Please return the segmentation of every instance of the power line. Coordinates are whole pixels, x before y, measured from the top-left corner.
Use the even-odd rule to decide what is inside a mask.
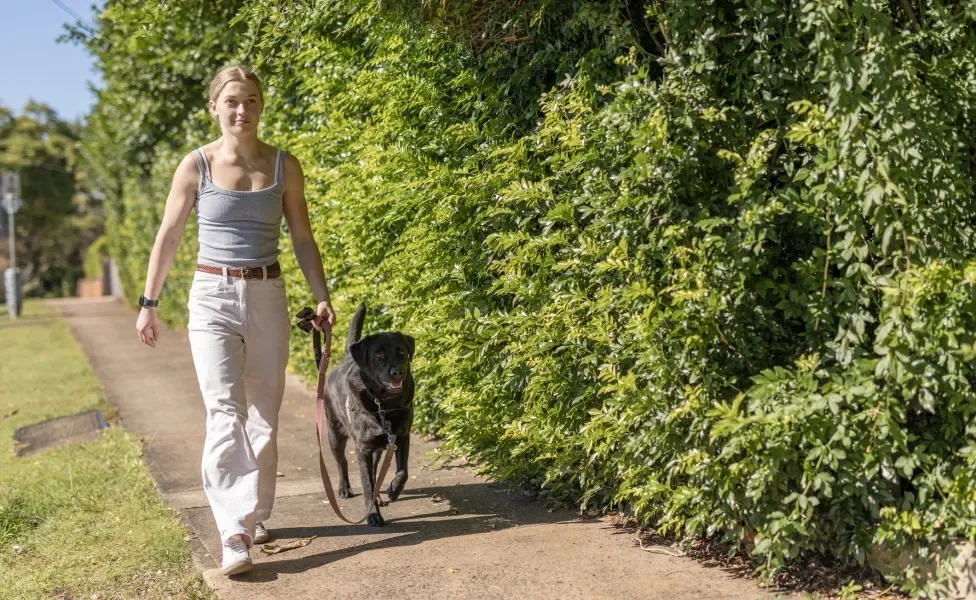
[[[94,31],[94,27],[88,22],[88,20],[82,17],[72,9],[68,6],[64,4],[61,0],[52,0],[55,4],[61,8],[84,26],[91,31]]]

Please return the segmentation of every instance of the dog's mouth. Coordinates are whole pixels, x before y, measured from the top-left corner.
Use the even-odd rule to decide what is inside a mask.
[[[386,384],[386,386],[389,390],[398,392],[403,390],[403,381],[391,381]]]

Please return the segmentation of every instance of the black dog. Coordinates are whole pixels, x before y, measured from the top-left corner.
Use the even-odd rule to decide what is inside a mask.
[[[380,460],[388,440],[379,418],[378,409],[381,404],[395,437],[396,451],[396,472],[387,491],[389,501],[395,501],[401,492],[407,479],[407,467],[413,411],[414,381],[410,371],[410,362],[414,356],[415,343],[412,337],[396,332],[377,333],[360,339],[366,308],[362,303],[352,318],[343,361],[329,373],[326,383],[328,403],[328,434],[330,446],[340,470],[339,498],[351,498],[351,493],[345,449],[347,439],[352,438],[356,448],[365,504],[368,510],[367,523],[371,526],[381,526],[385,524],[373,497]]]

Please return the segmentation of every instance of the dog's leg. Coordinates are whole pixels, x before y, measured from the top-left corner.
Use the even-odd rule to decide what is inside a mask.
[[[363,491],[365,507],[368,511],[367,520],[368,525],[374,527],[383,526],[385,523],[379,511],[378,502],[375,501],[374,494],[376,471],[374,467],[373,450],[363,445],[358,445],[357,450],[357,455],[359,466],[361,484]]]
[[[378,449],[373,451],[373,468],[374,472],[378,477],[380,464],[383,454],[383,449]]]
[[[347,436],[339,431],[337,426],[331,425],[328,429],[330,446],[335,460],[339,469],[339,476],[338,497],[344,499],[349,498],[353,496],[350,485],[347,460],[345,455],[345,451]]]
[[[391,502],[396,500],[402,491],[408,476],[407,466],[409,454],[410,433],[396,435],[396,472],[387,491],[388,498]]]

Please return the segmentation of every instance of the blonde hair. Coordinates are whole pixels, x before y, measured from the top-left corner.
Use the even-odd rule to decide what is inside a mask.
[[[209,100],[215,102],[223,88],[230,82],[237,82],[244,83],[248,81],[254,83],[257,88],[259,98],[263,105],[263,91],[261,82],[258,76],[252,68],[242,65],[231,65],[219,71],[210,83],[209,88]]]

